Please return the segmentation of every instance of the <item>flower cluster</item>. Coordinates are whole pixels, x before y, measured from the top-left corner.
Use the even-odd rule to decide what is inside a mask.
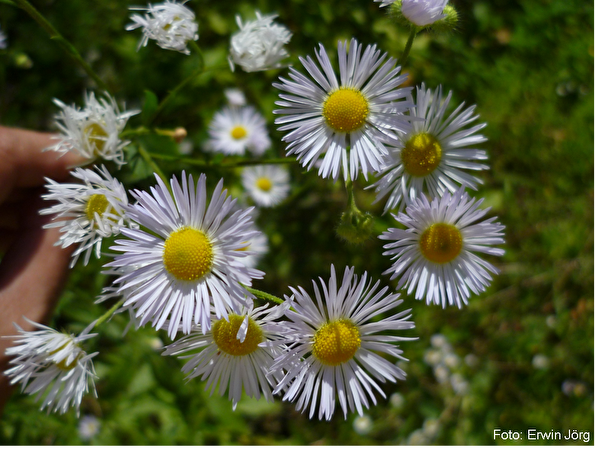
[[[109,167],[77,168],[70,173],[77,182],[61,183],[48,179],[46,200],[56,202],[39,213],[55,215],[46,227],[60,229],[59,247],[75,245],[71,267],[82,257],[85,266],[92,256],[109,258],[102,272],[112,278],[96,302],[116,300],[111,309],[76,337],[34,323],[41,330],[28,333],[19,327],[14,346],[8,349],[13,367],[4,373],[15,383],[22,383],[25,393],[47,393],[41,407],[63,412],[70,406],[78,408],[94,377],[91,357],[79,345],[96,335],[89,332],[113,314],[127,312],[135,329],[149,324],[172,339],[162,354],[187,359],[182,368],[188,380],[199,378],[213,394],[227,395],[235,409],[243,394],[272,401],[278,395],[319,419],[331,420],[338,405],[344,415],[363,412],[385,395],[382,384],[405,379],[406,374],[397,363],[406,360],[398,344],[414,337],[398,335],[415,327],[399,293],[348,266],[341,277],[331,263],[329,279],[312,280],[312,294],[299,285],[282,299],[255,289],[252,283],[268,275],[259,268],[259,259],[269,252],[269,240],[254,221],[267,208],[288,203],[302,191],[291,183],[300,176],[285,169],[288,159],[276,159],[268,128],[277,125],[284,135],[287,156],[293,156],[309,171],[316,166],[321,178],[344,179],[348,194],[348,207],[336,232],[355,245],[371,237],[374,221],[373,215],[357,208],[352,183],[360,176],[376,180],[367,188],[399,225],[382,233],[382,256],[391,256],[393,263],[382,273],[398,279],[397,288],[435,305],[466,306],[472,294],[483,293],[498,270],[478,254],[502,256],[503,226],[493,218],[484,219],[483,199],[470,198],[465,188],[476,189],[483,182],[471,172],[486,170],[487,151],[474,147],[486,141],[473,106],[465,108],[463,103],[448,114],[451,92],[445,97],[441,86],[432,91],[422,84],[413,93],[395,60],[373,44],[364,45],[353,39],[337,43],[337,64],[333,64],[324,45],[319,44],[313,56],[299,57],[303,71],[292,68],[273,85],[279,91],[273,124],[247,102],[243,90],[227,89],[228,105],[215,113],[204,134],[209,138],[196,150],[191,142],[182,163],[235,171],[222,177],[183,171],[168,178],[153,158],[177,160],[179,156],[150,153],[140,135],[170,136],[177,144],[187,135],[186,129],[162,130],[148,123],[126,133],[137,145],[124,151],[129,142],[122,139],[127,120],[138,111],[121,113],[108,93],[99,102],[93,93],[86,94],[84,110],[55,101],[61,109],[55,120],[62,133],[50,151],[77,151],[87,162],[103,157]],[[249,72],[281,67],[292,33],[257,11],[257,20],[245,23],[237,16],[240,31],[232,35],[229,62]],[[152,38],[160,47],[190,54],[187,45],[199,37],[194,12],[182,3],[168,1],[142,9],[146,15],[133,15],[126,30],[143,29],[142,47]],[[401,1],[402,13],[419,28],[443,19],[447,1]],[[132,169],[119,181],[108,168],[136,160],[153,169],[156,184],[149,187],[144,170]],[[229,193],[244,190],[241,203]],[[142,181],[127,192],[123,184]]]

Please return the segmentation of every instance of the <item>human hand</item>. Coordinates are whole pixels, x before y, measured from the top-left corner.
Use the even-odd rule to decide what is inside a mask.
[[[72,248],[63,249],[54,245],[60,234],[59,228],[43,229],[43,225],[51,220],[53,216],[39,216],[39,210],[48,206],[41,198],[46,177],[63,182],[69,175],[69,169],[82,161],[71,153],[59,158],[55,152],[42,152],[42,149],[52,144],[51,134],[0,126],[0,336],[11,336],[17,334],[13,322],[30,332],[34,327],[22,317],[44,324],[50,317],[66,276]],[[0,339],[0,413],[11,392],[7,378],[2,374],[8,367],[9,358],[5,357],[5,350],[13,344],[10,339]]]

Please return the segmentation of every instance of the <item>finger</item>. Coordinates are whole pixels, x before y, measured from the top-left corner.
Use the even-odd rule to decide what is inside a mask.
[[[84,159],[72,153],[68,153],[61,157],[54,151],[41,152],[56,141],[51,139],[52,134],[0,126],[0,185],[0,203],[3,203],[14,188],[40,186],[44,184],[44,176],[60,181],[64,180],[68,176],[70,168],[82,163]]]

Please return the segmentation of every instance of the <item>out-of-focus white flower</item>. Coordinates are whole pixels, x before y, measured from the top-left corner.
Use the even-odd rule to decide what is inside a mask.
[[[210,138],[206,146],[209,151],[218,152],[228,155],[232,154],[239,155],[244,154],[245,150],[249,150],[253,155],[258,156],[262,155],[271,145],[271,143],[266,126],[266,122],[262,115],[252,106],[238,107],[228,106],[216,113],[209,126],[209,132]]]
[[[468,392],[469,384],[460,373],[455,373],[450,376],[450,382],[453,389],[456,394],[460,395],[464,395]]]
[[[97,173],[92,170],[78,168],[71,172],[72,176],[83,181],[83,184],[77,183],[58,183],[46,177],[48,194],[41,196],[46,200],[59,202],[50,208],[41,210],[40,214],[56,214],[52,222],[46,224],[43,228],[55,228],[60,227],[61,235],[56,244],[66,248],[75,243],[79,243],[79,247],[72,254],[71,268],[75,265],[80,255],[84,253],[84,265],[88,264],[92,251],[100,259],[102,239],[119,234],[121,228],[130,222],[125,212],[125,208],[128,203],[127,194],[122,184],[116,179],[112,177],[106,168],[102,165],[101,169],[95,166]]]
[[[92,91],[84,96],[85,108],[81,109],[75,106],[68,106],[57,99],[53,100],[62,110],[55,116],[56,124],[63,134],[53,138],[59,140],[58,144],[43,149],[56,151],[62,154],[72,151],[90,160],[100,158],[113,161],[120,166],[125,164],[123,149],[130,142],[120,140],[119,135],[123,130],[129,118],[139,112],[134,110],[120,113],[116,102],[108,93],[98,101]]]
[[[40,409],[46,408],[54,412],[65,413],[70,407],[74,407],[78,416],[83,394],[88,392],[91,388],[96,396],[93,380],[96,377],[91,359],[99,353],[88,354],[80,347],[80,343],[95,336],[97,333],[89,334],[95,323],[90,324],[79,336],[65,334],[43,325],[24,319],[40,330],[34,331],[25,331],[15,323],[19,335],[6,337],[14,340],[15,345],[6,349],[6,356],[15,356],[10,362],[13,367],[4,372],[12,384],[21,383],[23,392],[27,394],[37,394],[36,401],[46,393]]]
[[[401,409],[405,403],[405,400],[401,393],[396,392],[391,395],[389,401],[392,406],[393,407],[397,409]]]
[[[246,106],[246,98],[243,92],[240,89],[232,88],[225,90],[225,95],[227,99],[229,105],[234,106]]]
[[[437,21],[445,18],[446,16],[443,12],[449,0],[402,0],[401,7],[401,12],[406,18],[415,25],[420,27],[430,25]],[[373,0],[376,2],[381,2],[381,7],[390,5],[397,0]]]
[[[7,48],[7,37],[5,33],[1,30],[0,31],[0,49],[4,49]]]
[[[356,419],[353,422],[353,428],[356,433],[362,435],[367,435],[372,431],[373,427],[373,422],[369,415],[365,415],[354,418]]]
[[[146,46],[150,39],[157,41],[157,45],[164,49],[173,50],[189,55],[190,53],[186,46],[189,40],[198,40],[198,25],[195,21],[195,15],[193,11],[183,5],[188,1],[180,3],[168,0],[162,4],[153,5],[149,4],[148,7],[131,7],[130,10],[139,10],[147,12],[143,16],[135,14],[129,18],[134,22],[126,26],[126,30],[129,31],[142,27],[143,36],[138,46],[138,50],[143,46]]]
[[[275,206],[283,201],[288,195],[290,189],[289,176],[289,172],[284,168],[274,165],[261,165],[244,168],[242,172],[242,184],[250,196],[258,206],[269,207]]]
[[[537,369],[542,370],[543,370],[547,369],[550,365],[550,360],[546,355],[540,354],[535,354],[532,360],[532,366]]]
[[[84,441],[88,441],[92,439],[96,435],[97,435],[100,429],[100,422],[96,416],[90,415],[86,415],[79,420],[78,428],[78,432],[80,439]]]
[[[246,72],[252,72],[281,67],[280,61],[289,55],[283,46],[291,40],[292,33],[284,26],[272,22],[276,15],[261,16],[260,12],[256,11],[257,20],[243,23],[240,15],[235,17],[240,30],[231,37],[229,62],[232,72],[237,64]]]

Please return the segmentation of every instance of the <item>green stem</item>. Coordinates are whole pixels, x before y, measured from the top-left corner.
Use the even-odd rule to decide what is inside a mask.
[[[49,35],[51,39],[56,41],[84,70],[95,82],[99,89],[109,92],[107,85],[102,80],[93,70],[89,64],[84,60],[72,44],[64,38],[44,16],[38,11],[26,0],[15,0],[16,4],[33,18]]]
[[[122,306],[125,300],[124,298],[123,298],[112,306],[110,309],[97,320],[94,326],[94,328],[98,327],[100,325],[112,316],[117,309]]]
[[[402,68],[406,64],[409,54],[411,50],[414,39],[418,31],[417,27],[413,26],[412,25],[410,34],[407,42],[405,46],[404,51],[401,57],[399,64]]]
[[[353,188],[353,184],[351,179],[347,179],[345,185],[348,197],[347,206],[347,210],[350,211],[357,211],[358,209],[356,205],[355,200]]]
[[[243,160],[227,163],[213,163],[191,158],[185,158],[178,156],[157,154],[153,153],[148,155],[152,157],[152,158],[167,161],[174,161],[186,164],[202,167],[240,167],[256,165],[281,164],[290,164],[296,161],[291,158],[279,158],[256,160]]]
[[[144,159],[151,167],[160,177],[164,182],[166,186],[170,189],[170,184],[168,179],[160,168],[156,163],[152,157],[142,145],[138,146],[138,150],[140,154]]]
[[[189,76],[182,81],[172,90],[169,93],[160,103],[151,118],[150,123],[153,123],[161,113],[167,104],[186,86],[197,77],[204,72],[205,66],[203,54],[201,50],[198,46],[194,41],[189,41],[188,43],[194,51],[198,54],[199,58],[199,67]]]
[[[248,291],[256,296],[265,300],[271,301],[278,304],[283,304],[284,302],[285,301],[277,297],[267,293],[247,286],[244,286]]]

